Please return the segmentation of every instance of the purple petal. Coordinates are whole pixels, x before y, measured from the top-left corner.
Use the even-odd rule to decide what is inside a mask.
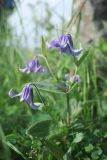
[[[40,73],[45,73],[45,69],[42,68],[38,60],[38,58],[37,60],[36,58],[32,60],[27,62],[27,63],[25,68],[20,68],[18,69],[22,72],[25,72],[29,74],[30,73],[35,73],[39,72]]]
[[[72,36],[69,34],[66,35],[68,38],[70,46],[74,47],[73,46],[73,43]]]
[[[25,86],[22,91],[22,95],[20,101],[20,102],[24,100],[27,101],[30,99],[31,95],[31,88],[29,84]]]
[[[81,83],[80,82],[80,76],[78,75],[74,75],[73,78],[73,82]]]
[[[38,71],[38,73],[47,73],[47,70],[42,68],[41,67]]]
[[[30,105],[31,108],[35,110],[39,109],[38,108],[38,106],[31,102]]]
[[[71,50],[69,45],[64,46],[66,47],[60,47],[60,50],[62,53],[71,54]]]
[[[59,39],[55,39],[57,40],[53,40],[51,43],[47,43],[47,47],[50,48],[56,48],[60,47]]]
[[[42,73],[46,73],[46,70],[42,68],[38,60],[36,58],[35,63],[34,72],[37,73],[35,72]]]
[[[30,61],[26,64],[27,71],[28,69],[27,73],[34,72],[34,68],[36,64],[35,59],[34,59]]]
[[[73,50],[71,50],[74,55],[77,56],[80,54],[83,49],[82,48],[78,50],[71,49]]]
[[[67,36],[65,35],[63,35],[59,37],[59,41],[60,47],[64,47],[65,48],[69,42],[69,40]]]

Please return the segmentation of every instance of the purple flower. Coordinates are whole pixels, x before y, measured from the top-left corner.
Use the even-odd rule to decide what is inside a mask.
[[[32,109],[37,110],[38,108],[39,107],[35,105],[33,101],[33,89],[30,84],[26,84],[28,85],[25,85],[21,92],[17,94],[15,93],[14,92],[12,88],[9,92],[9,97],[14,98],[19,96],[20,98],[20,102],[24,101],[25,103],[29,104]]]
[[[78,75],[74,75],[73,78],[73,82],[81,83],[80,82],[80,76]]]
[[[52,41],[52,42],[47,44],[48,48],[57,48],[61,51],[60,52],[68,54],[72,54],[76,56],[78,56],[81,52],[83,49],[82,48],[78,50],[75,50],[73,47],[73,42],[72,38],[70,34],[65,34],[67,35],[62,35],[56,39]]]
[[[25,67],[26,68],[19,68],[20,73],[21,72],[25,72],[29,74],[30,73],[45,73],[46,71],[47,70],[43,69],[39,62],[37,58],[33,58],[35,59],[28,61]]]
[[[68,81],[80,83],[80,79],[79,75],[70,75],[69,73],[65,75],[65,79]]]

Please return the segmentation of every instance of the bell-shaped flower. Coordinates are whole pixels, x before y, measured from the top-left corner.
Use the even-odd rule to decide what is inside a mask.
[[[61,53],[72,54],[76,56],[78,56],[81,52],[83,49],[82,48],[77,50],[75,49],[74,49],[72,37],[70,34],[64,34],[66,35],[61,35],[61,36],[54,40],[50,43],[47,44],[47,47],[50,48],[58,48]]]
[[[35,110],[39,109],[38,108],[37,104],[36,106],[35,103],[33,101],[33,89],[30,84],[26,84],[28,85],[25,85],[21,92],[17,94],[15,93],[14,92],[12,88],[9,92],[9,97],[14,98],[19,96],[20,98],[20,102],[24,101],[26,103],[29,105],[30,105],[31,108]]]
[[[37,58],[33,58],[35,59],[28,61],[26,65],[25,64],[25,68],[19,68],[20,73],[21,72],[25,72],[29,74],[30,73],[45,73],[46,71],[47,70],[43,69],[39,62]]]

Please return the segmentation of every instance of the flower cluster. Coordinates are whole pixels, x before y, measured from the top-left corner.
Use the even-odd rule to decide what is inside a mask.
[[[58,48],[61,53],[71,54],[75,56],[77,56],[81,53],[82,49],[75,50],[73,45],[73,41],[71,35],[69,34],[65,34],[67,35],[63,35],[58,38],[54,40],[50,43],[48,43],[48,48]],[[24,101],[27,104],[33,109],[36,110],[38,109],[38,107],[34,101],[33,88],[33,84],[31,83],[29,83],[25,85],[20,93],[16,94],[16,92],[15,94],[12,88],[9,92],[9,96],[12,98],[18,97],[19,95],[20,99],[20,102]],[[19,68],[19,71],[23,73],[31,74],[31,73],[35,74],[33,73],[38,73],[43,74],[41,73],[46,73],[46,69],[42,68],[42,67],[39,62],[37,58],[35,58],[31,60],[27,62],[27,63],[24,68]],[[80,79],[79,75],[70,76],[72,75],[69,74],[67,74],[65,75],[66,81],[70,81],[80,83]]]
[[[38,108],[37,104],[36,106],[35,104],[33,98],[34,100],[33,90],[32,83],[29,83],[25,85],[21,92],[17,94],[15,93],[14,92],[12,88],[9,92],[9,94],[10,98],[14,98],[19,96],[20,98],[20,102],[24,101],[25,103],[29,105],[32,109],[37,110]],[[43,69],[39,62],[37,58],[33,58],[35,59],[31,60],[28,62],[27,63],[25,66],[25,68],[21,69],[23,68],[19,68],[19,71],[27,73],[45,73],[46,71],[47,70]]]

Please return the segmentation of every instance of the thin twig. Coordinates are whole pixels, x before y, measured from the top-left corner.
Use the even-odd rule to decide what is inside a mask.
[[[68,125],[70,125],[71,119],[71,112],[69,99],[69,95],[70,94],[66,93],[66,97],[67,107],[67,121]]]
[[[81,6],[80,5],[79,11],[76,16],[73,16],[71,23],[70,28],[75,24],[78,18],[84,7],[87,1],[88,0],[84,0],[84,1]],[[74,18],[75,18],[75,19],[74,20]]]

